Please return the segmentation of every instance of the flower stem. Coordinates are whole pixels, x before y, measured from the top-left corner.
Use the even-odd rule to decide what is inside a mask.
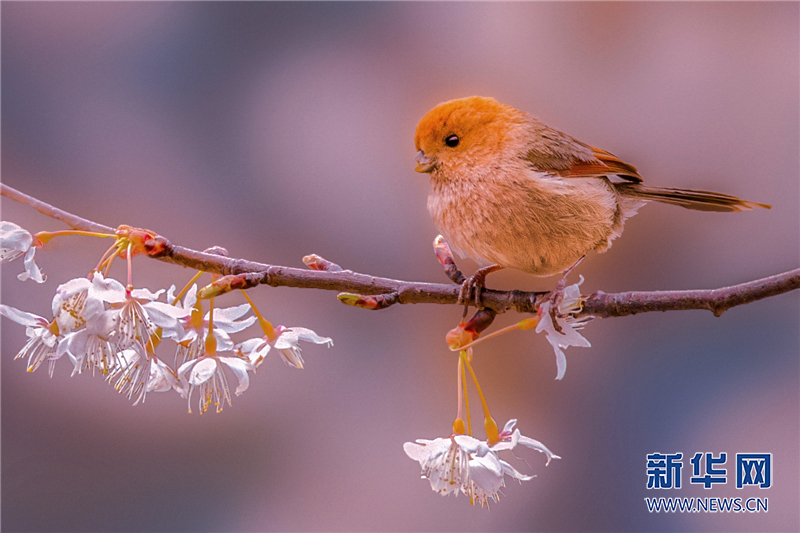
[[[213,322],[214,302],[214,298],[209,298],[210,306],[208,326],[208,332],[207,336],[205,340],[205,353],[212,356],[216,354],[216,339],[213,333]]]
[[[490,414],[487,403],[481,389],[476,376],[466,355],[466,351],[461,351],[461,360],[464,362],[472,377],[481,401],[485,419],[484,421],[487,437],[487,441],[490,445],[499,441],[499,434],[496,423]]]
[[[453,347],[450,348],[451,351],[455,351],[464,350],[472,347],[481,342],[501,335],[517,329],[526,330],[536,326],[538,322],[538,316],[529,318],[501,329],[493,332],[483,337],[481,337],[463,346]]]
[[[180,300],[186,293],[194,282],[196,282],[199,277],[205,272],[203,271],[198,271],[187,283],[181,291],[176,295],[172,305],[176,305]]]
[[[105,270],[104,277],[107,278],[110,271],[110,268],[113,263],[113,262],[119,255],[119,250],[115,250],[111,255],[106,261],[105,266]]]
[[[132,277],[132,253],[131,255],[132,248],[132,244],[130,241],[128,244],[126,256],[127,262],[127,285],[126,290],[129,297],[132,290],[133,290]]]
[[[463,387],[466,414],[467,418],[467,427],[468,435],[472,436],[471,425],[471,419],[466,382],[466,374],[464,370],[464,360],[466,357],[466,351],[462,351],[459,358],[459,374],[461,381],[461,387]]]
[[[70,235],[76,235],[97,237],[104,238],[116,238],[116,235],[103,233],[75,230],[60,230],[51,232],[43,231],[34,235],[34,238],[38,239],[42,244],[45,244],[55,237]]]
[[[269,340],[274,341],[277,335],[271,323],[263,317],[259,311],[254,303],[248,295],[246,291],[241,290],[242,293],[247,300],[250,304],[251,308],[258,319],[260,325],[262,330],[265,334]]]
[[[101,271],[105,263],[109,260],[111,255],[117,250],[116,244],[114,244],[106,250],[106,251],[101,257],[95,269],[97,271]]]
[[[457,414],[456,418],[454,422],[454,433],[459,433],[459,429],[463,426],[462,407],[463,392],[462,381],[462,372],[460,358],[457,364]]]

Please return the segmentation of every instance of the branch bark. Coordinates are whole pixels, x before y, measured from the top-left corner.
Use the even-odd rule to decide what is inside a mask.
[[[330,290],[368,296],[381,295],[376,306],[360,305],[374,309],[382,309],[395,303],[408,304],[414,303],[457,304],[460,286],[454,283],[446,284],[397,280],[344,270],[312,270],[274,265],[206,253],[172,244],[167,241],[167,245],[157,259],[189,268],[225,275],[248,274],[249,285],[258,284]],[[696,309],[709,310],[718,316],[731,307],[745,304],[800,288],[800,268],[794,270],[737,285],[715,289],[701,290],[606,293],[600,291],[588,296],[580,315],[606,318],[646,312]],[[32,207],[49,216],[65,223],[74,229],[97,232],[114,233],[113,228],[87,220],[29,196],[4,184],[0,184],[0,194]],[[498,313],[512,310],[522,313],[534,313],[542,293],[518,291],[502,291],[483,289],[482,304]]]

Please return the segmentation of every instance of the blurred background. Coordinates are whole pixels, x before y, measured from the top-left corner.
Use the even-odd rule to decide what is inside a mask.
[[[584,293],[722,287],[798,268],[800,6],[795,3],[23,3],[2,4],[2,180],[28,194],[103,224],[147,227],[187,247],[227,246],[231,256],[302,268],[301,256],[314,252],[357,272],[408,280],[447,282],[430,246],[437,232],[426,210],[427,176],[415,173],[413,135],[417,120],[440,101],[476,94],[492,96],[635,165],[650,185],[713,190],[773,205],[773,209],[734,214],[703,213],[660,204],[644,207],[606,255],[590,254],[581,266]],[[272,323],[307,327],[334,339],[335,347],[304,346],[306,369],[298,372],[272,357],[260,367],[248,390],[220,414],[186,414],[186,403],[176,393],[151,394],[136,408],[98,377],[70,376],[71,364],[59,360],[53,379],[12,359],[27,339],[22,326],[2,320],[2,529],[17,531],[798,531],[800,488],[798,293],[786,294],[729,310],[718,319],[708,312],[656,313],[594,321],[584,331],[593,348],[569,348],[565,380],[556,382],[555,355],[543,336],[517,331],[476,349],[474,366],[498,424],[515,417],[523,434],[540,440],[564,458],[545,467],[543,456],[529,449],[505,458],[535,480],[509,484],[491,511],[469,506],[466,498],[440,497],[419,476],[419,465],[403,454],[403,442],[449,435],[456,408],[456,356],[446,349],[443,336],[461,317],[457,306],[399,306],[375,312],[340,305],[333,292],[263,287],[250,292]],[[56,286],[91,269],[109,243],[73,237],[54,240],[38,257],[48,283],[18,282],[19,261],[2,268],[2,303],[47,316]],[[648,513],[644,497],[768,497],[767,513]],[[740,453],[773,453],[773,488],[735,490],[733,456]],[[684,489],[647,491],[646,454],[684,453]],[[688,483],[694,452],[728,453],[728,484],[708,490]],[[158,261],[135,260],[134,283],[152,289],[184,284],[193,273]],[[64,226],[3,197],[2,216],[34,232]],[[502,271],[489,277],[489,288],[549,290],[557,281]],[[497,319],[495,328],[521,319],[510,313]],[[239,305],[242,297],[231,294],[220,306]],[[472,273],[476,264],[462,259],[461,270]]]

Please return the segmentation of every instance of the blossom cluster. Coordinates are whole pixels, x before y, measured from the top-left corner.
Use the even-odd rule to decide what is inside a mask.
[[[148,392],[164,392],[173,390],[188,400],[190,413],[193,394],[197,390],[200,413],[204,412],[213,404],[219,412],[226,403],[231,405],[231,390],[224,370],[225,366],[239,380],[233,394],[239,395],[249,387],[249,377],[273,348],[290,367],[304,368],[298,341],[332,345],[332,340],[300,327],[272,326],[248,303],[228,308],[213,308],[204,313],[196,284],[191,284],[181,298],[175,295],[175,286],[153,292],[146,289],[135,289],[95,270],[85,278],[73,279],[59,286],[52,301],[52,320],[0,303],[0,314],[26,327],[27,341],[15,358],[27,358],[27,370],[32,373],[47,361],[51,377],[58,360],[67,359],[72,362],[72,376],[86,370],[100,374],[118,391],[138,403],[144,401]],[[44,282],[44,277],[33,259],[38,239],[12,223],[3,222],[0,226],[0,246],[2,263],[25,256],[25,272],[19,278]],[[258,321],[264,335],[235,344],[230,335],[247,329]],[[163,360],[161,342],[168,338],[176,345],[172,365]],[[244,318],[252,310],[256,315]]]
[[[419,462],[422,468],[422,477],[429,480],[432,490],[442,495],[462,493],[468,497],[471,504],[488,505],[489,499],[498,501],[501,488],[505,486],[505,475],[520,481],[529,480],[535,477],[522,474],[505,461],[499,459],[498,452],[505,450],[512,450],[519,444],[546,454],[548,465],[553,458],[561,459],[539,441],[521,435],[520,430],[515,428],[517,420],[509,420],[495,443],[481,441],[471,436],[454,434],[447,438],[438,438],[434,440],[417,439],[415,443],[406,442],[403,449],[409,457]]]
[[[247,274],[214,278],[211,284],[199,289],[196,281],[201,271],[178,292],[175,286],[154,292],[132,286],[132,257],[143,253],[158,258],[169,242],[150,231],[121,225],[113,235],[76,231],[30,233],[12,223],[0,222],[0,263],[24,257],[24,272],[17,278],[44,283],[46,278],[34,260],[35,251],[56,236],[77,234],[113,238],[114,242],[87,277],[69,280],[57,287],[52,303],[52,319],[0,303],[0,314],[26,327],[28,340],[15,358],[26,358],[29,373],[47,363],[51,377],[59,360],[70,360],[73,376],[87,371],[101,376],[136,404],[145,401],[147,393],[174,391],[187,400],[189,413],[195,397],[201,414],[213,405],[217,412],[248,388],[251,376],[273,350],[288,366],[303,369],[300,341],[332,346],[332,340],[303,327],[274,326],[264,318],[245,291],[241,291],[248,303],[220,309],[214,303],[224,293],[248,286]],[[511,329],[544,331],[556,354],[559,380],[567,367],[563,349],[569,346],[590,346],[578,331],[586,319],[577,319],[582,303],[578,284],[567,287],[559,298],[540,303],[537,315],[479,339],[481,331],[490,325],[494,315],[483,310],[447,334],[446,339],[451,350],[460,352],[457,365],[457,414],[449,437],[405,443],[404,452],[421,466],[423,476],[439,494],[466,494],[470,503],[485,506],[498,499],[507,476],[522,482],[535,477],[521,473],[498,455],[522,445],[545,454],[548,462],[558,457],[539,441],[522,435],[511,419],[500,432],[490,413],[488,404],[472,367],[473,345]],[[468,372],[474,383],[484,414],[485,442],[473,436],[467,388]],[[128,275],[127,285],[109,276],[110,267],[116,258],[127,259]],[[340,270],[339,266],[310,255],[303,260],[312,269]],[[237,343],[231,337],[257,324],[263,334]],[[174,345],[171,362],[164,359],[166,340]],[[230,373],[237,379],[235,388],[228,384]],[[226,253],[215,248],[208,253]]]

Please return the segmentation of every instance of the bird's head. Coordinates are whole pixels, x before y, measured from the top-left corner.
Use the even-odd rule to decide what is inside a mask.
[[[509,154],[509,145],[516,144],[528,116],[512,107],[500,103],[492,98],[473,96],[441,103],[428,112],[419,122],[415,135],[417,171],[451,179],[468,170],[477,171],[488,169]]]

